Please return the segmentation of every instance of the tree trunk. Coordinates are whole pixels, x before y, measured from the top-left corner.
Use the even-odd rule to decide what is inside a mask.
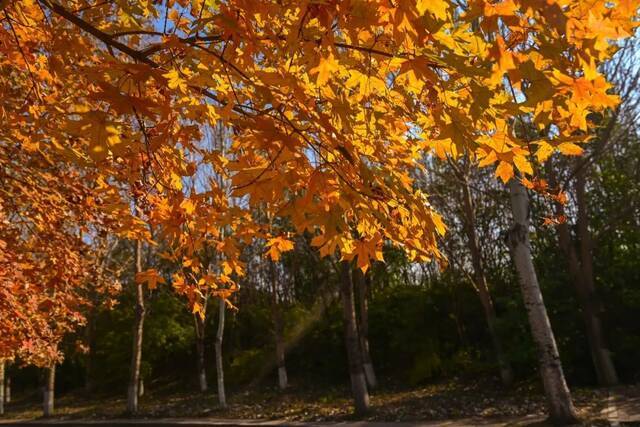
[[[93,378],[93,363],[95,356],[95,311],[92,307],[91,311],[87,317],[87,321],[85,333],[85,338],[88,348],[86,356],[85,385],[85,392],[88,394],[92,393],[94,389]]]
[[[227,407],[225,390],[222,353],[222,346],[225,321],[225,314],[226,308],[224,299],[220,298],[219,301],[219,318],[217,331],[215,345],[216,371],[217,375],[217,384],[218,398],[220,407],[225,408]]]
[[[370,283],[370,275],[365,276],[359,268],[354,268],[352,273],[357,290],[359,302],[359,321],[358,326],[364,371],[367,383],[370,388],[377,388],[377,380],[370,353],[370,349],[368,335],[368,291]]]
[[[127,412],[134,414],[138,411],[138,399],[140,395],[140,369],[142,354],[142,349],[145,313],[144,290],[142,283],[136,283],[136,301],[132,353],[127,403]],[[142,272],[142,241],[138,240],[136,244],[136,273]]]
[[[280,332],[276,338],[276,355],[278,370],[278,381],[279,387],[282,391],[288,387],[288,377],[285,362],[285,347],[284,342],[282,338],[282,334]]]
[[[10,403],[11,401],[11,377],[7,369],[5,372],[5,403]]]
[[[480,300],[495,354],[498,363],[502,384],[508,387],[513,383],[513,372],[510,364],[504,352],[502,342],[496,327],[497,318],[492,298],[488,286],[478,237],[476,231],[476,224],[475,209],[468,183],[465,179],[462,187],[463,191],[463,206],[465,214],[465,228],[468,239],[468,244],[472,260],[474,275],[473,279],[476,291]]]
[[[510,182],[510,194],[514,223],[508,234],[508,242],[516,268],[533,338],[537,348],[541,375],[546,396],[550,420],[556,424],[568,424],[575,423],[577,419],[570,392],[565,380],[557,346],[543,300],[532,258],[529,236],[529,206],[528,197],[525,189],[518,179],[514,178]]]
[[[576,196],[578,208],[577,223],[578,240],[580,244],[580,260],[582,283],[577,283],[582,290],[583,309],[592,356],[599,384],[607,386],[612,386],[618,384],[618,376],[611,357],[601,319],[601,315],[604,310],[596,292],[594,277],[591,233],[588,228],[589,221],[585,187],[587,183],[584,170],[577,175],[576,184]]]
[[[54,415],[54,402],[55,380],[55,364],[53,364],[48,368],[46,370],[46,375],[43,396],[43,417],[50,417]]]
[[[200,392],[206,392],[208,389],[208,385],[206,376],[205,355],[205,319],[198,314],[194,315],[196,337],[197,367],[199,387]]]
[[[584,189],[584,176],[580,173],[576,182],[576,193],[578,205],[577,226],[578,240],[580,244],[580,253],[579,255],[568,224],[564,222],[557,226],[558,238],[559,245],[567,260],[570,277],[578,299],[589,345],[591,356],[599,385],[612,386],[618,383],[617,373],[613,364],[599,313],[603,311],[596,294],[593,278],[591,247],[591,235],[588,229],[588,219]],[[557,181],[553,169],[549,166],[548,173],[551,186],[557,186]],[[565,214],[563,205],[556,203],[556,214],[561,215]]]
[[[5,361],[4,359],[0,359],[0,415],[4,415],[5,391]]]
[[[288,380],[285,361],[285,347],[283,337],[283,329],[282,320],[278,297],[278,278],[274,261],[268,261],[270,270],[271,282],[271,293],[272,299],[271,303],[274,335],[279,389],[284,390],[288,385]]]
[[[363,362],[358,334],[354,300],[353,286],[350,275],[350,263],[343,260],[341,268],[341,284],[340,288],[342,300],[346,347],[348,358],[350,378],[356,413],[361,415],[369,411],[369,397],[366,379],[363,368]]]

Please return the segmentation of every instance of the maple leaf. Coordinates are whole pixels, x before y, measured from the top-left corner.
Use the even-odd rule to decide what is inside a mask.
[[[524,177],[521,180],[521,184],[522,182],[523,186],[530,190],[533,190],[535,187],[535,183],[532,181]]]
[[[182,94],[186,94],[188,89],[187,83],[182,77],[179,71],[174,69],[162,75],[168,80],[167,84],[170,89],[178,89]]]
[[[186,291],[187,285],[185,280],[183,276],[178,274],[174,274],[172,277],[172,286],[177,293],[180,294],[184,294]]]
[[[198,302],[194,302],[192,305],[192,314],[196,314],[197,315],[203,320],[205,319],[205,315],[203,306]]]
[[[548,143],[544,141],[539,141],[536,143],[538,146],[538,148],[536,152],[536,156],[539,162],[543,162],[545,161],[550,157],[554,150],[553,146]]]
[[[317,86],[322,86],[326,84],[333,73],[339,70],[340,66],[333,54],[334,53],[329,53],[328,56],[320,58],[318,66],[312,68],[309,72],[311,75],[318,74],[316,82]]]
[[[557,148],[560,152],[566,155],[575,156],[581,156],[584,150],[579,146],[573,143],[567,142],[565,142],[558,145]]]
[[[277,261],[281,258],[281,253],[289,251],[294,248],[294,243],[284,237],[278,236],[279,237],[272,238],[267,241],[266,245],[269,249],[267,250],[266,255],[270,257],[272,261]]]
[[[368,270],[371,260],[383,261],[383,257],[381,245],[382,241],[381,237],[379,233],[375,233],[371,239],[365,240],[356,240],[353,244],[353,253],[345,255],[343,258],[346,260],[350,260],[355,257],[357,258],[356,265],[364,274]]]
[[[183,187],[182,178],[179,174],[172,171],[170,173],[170,186],[175,189],[180,191]]]
[[[496,176],[500,177],[501,180],[505,183],[506,183],[514,176],[514,172],[513,167],[510,163],[503,161],[501,161],[496,169]]]
[[[442,20],[446,20],[448,16],[448,12],[450,5],[447,1],[441,0],[418,0],[416,4],[417,11],[421,15],[428,11],[438,18]]]
[[[165,279],[154,269],[149,269],[143,272],[136,273],[135,282],[139,284],[146,283],[151,290],[156,289],[158,283],[163,284],[165,283]]]
[[[513,162],[514,164],[521,173],[530,175],[533,174],[533,169],[531,164],[527,158],[525,156],[521,155],[515,155],[513,158]]]

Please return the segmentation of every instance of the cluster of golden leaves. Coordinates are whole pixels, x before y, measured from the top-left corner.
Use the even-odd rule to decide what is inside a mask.
[[[67,122],[61,111],[47,110],[43,105],[65,105],[61,100],[69,96],[62,87],[54,85],[42,63],[29,49],[37,49],[37,45],[29,45],[29,30],[12,20],[6,12],[0,37],[0,92],[2,96],[0,107],[0,267],[0,358],[20,357],[23,362],[46,367],[62,357],[58,345],[64,336],[84,322],[83,313],[90,302],[87,297],[94,293],[110,293],[115,282],[103,283],[104,273],[93,259],[96,255],[83,239],[94,229],[117,229],[116,223],[128,209],[115,189],[106,184],[106,177],[97,169],[69,162],[66,153],[77,149],[75,143],[55,132]],[[25,40],[26,45],[17,45],[17,40]]]
[[[297,233],[310,233],[321,254],[354,259],[363,270],[374,260],[381,260],[383,241],[402,247],[411,260],[443,259],[436,242],[446,229],[442,219],[429,205],[427,195],[414,187],[412,177],[422,156],[473,156],[481,166],[496,165],[496,175],[506,182],[518,171],[526,178],[555,151],[568,155],[579,154],[591,131],[590,115],[614,106],[618,100],[596,67],[615,52],[613,41],[630,35],[636,26],[636,0],[473,0],[461,1],[439,0],[167,0],[163,1],[19,0],[0,3],[2,24],[0,28],[1,148],[22,150],[24,156],[68,164],[90,178],[91,192],[82,200],[110,217],[108,227],[126,237],[150,238],[144,222],[154,226],[173,246],[168,256],[184,266],[171,282],[194,304],[208,291],[236,289],[232,276],[243,274],[239,256],[242,245],[254,238],[265,238],[272,260],[293,247],[293,241],[252,219],[254,207],[288,219]],[[201,143],[205,129],[219,124],[233,132],[228,150],[205,150]],[[185,191],[182,183],[206,169],[217,175],[201,190]],[[200,255],[209,249],[217,254],[215,268]],[[517,122],[525,123],[535,138],[521,137]],[[138,279],[151,285],[160,282],[150,271]],[[135,198],[139,212],[131,216],[127,199]]]

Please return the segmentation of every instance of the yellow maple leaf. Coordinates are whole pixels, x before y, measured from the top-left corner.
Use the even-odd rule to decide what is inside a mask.
[[[192,314],[197,314],[200,318],[204,320],[205,316],[205,314],[203,310],[203,306],[199,303],[198,302],[194,302],[192,306]]]
[[[185,199],[180,203],[180,207],[184,210],[187,215],[191,215],[195,212],[196,208],[192,200],[188,199]]]
[[[174,89],[178,88],[181,93],[186,94],[188,86],[186,80],[183,79],[177,69],[173,69],[162,76],[168,79],[168,85],[170,89]]]
[[[446,20],[448,16],[449,2],[442,0],[417,0],[416,7],[419,14],[422,15],[427,11],[431,13],[436,17],[443,20]]]
[[[510,163],[503,161],[501,161],[496,169],[496,176],[500,177],[503,182],[506,183],[513,177],[514,173],[513,167]]]
[[[530,163],[526,157],[521,155],[515,155],[513,159],[513,162],[517,169],[524,174],[527,174],[532,175],[533,171],[532,167]]]
[[[480,161],[478,165],[479,167],[483,167],[487,166],[496,162],[498,158],[495,151],[491,150],[487,152],[484,150],[480,150],[478,153],[478,157]]]
[[[266,255],[270,257],[272,261],[277,261],[281,258],[281,253],[289,251],[294,248],[294,242],[280,236],[268,240],[266,245],[269,249],[267,250]]]
[[[550,157],[554,150],[553,146],[552,146],[548,143],[544,141],[539,141],[538,143],[537,141],[538,147],[536,154],[537,159],[540,163],[545,161]]]
[[[584,150],[579,146],[573,143],[567,142],[558,145],[557,148],[562,154],[573,156],[577,156],[582,155],[582,154]]]
[[[182,177],[176,173],[172,171],[171,170],[170,177],[170,186],[175,189],[180,190],[183,188],[182,179]]]
[[[334,56],[332,52],[326,57],[322,57],[319,62],[319,65],[308,72],[311,74],[318,74],[316,85],[321,86],[327,83],[332,73],[339,69],[339,65]]]
[[[147,283],[148,287],[152,290],[156,288],[158,283],[165,284],[165,279],[154,269],[149,269],[143,272],[136,273],[135,282],[139,284],[143,283]]]

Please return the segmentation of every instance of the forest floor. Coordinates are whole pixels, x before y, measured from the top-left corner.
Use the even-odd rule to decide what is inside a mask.
[[[250,423],[254,421],[267,421],[313,423],[347,423],[355,421],[384,422],[428,422],[432,425],[539,425],[544,418],[544,397],[535,383],[522,384],[506,390],[491,382],[454,382],[449,382],[410,388],[383,388],[373,392],[371,397],[372,409],[368,416],[357,418],[352,415],[353,410],[347,389],[322,389],[312,390],[293,387],[284,392],[273,390],[229,392],[228,409],[222,410],[217,407],[215,393],[179,392],[169,386],[149,390],[140,400],[140,411],[136,419],[161,419],[174,418],[207,420],[235,420]],[[611,420],[624,422],[637,421],[640,427],[640,385],[618,387],[614,390],[578,388],[572,390],[576,407],[585,425],[601,426],[612,425]],[[126,401],[123,396],[101,396],[88,398],[82,391],[57,396],[55,420],[115,420],[124,418]],[[4,420],[35,420],[41,415],[37,393],[20,397],[7,405]]]

